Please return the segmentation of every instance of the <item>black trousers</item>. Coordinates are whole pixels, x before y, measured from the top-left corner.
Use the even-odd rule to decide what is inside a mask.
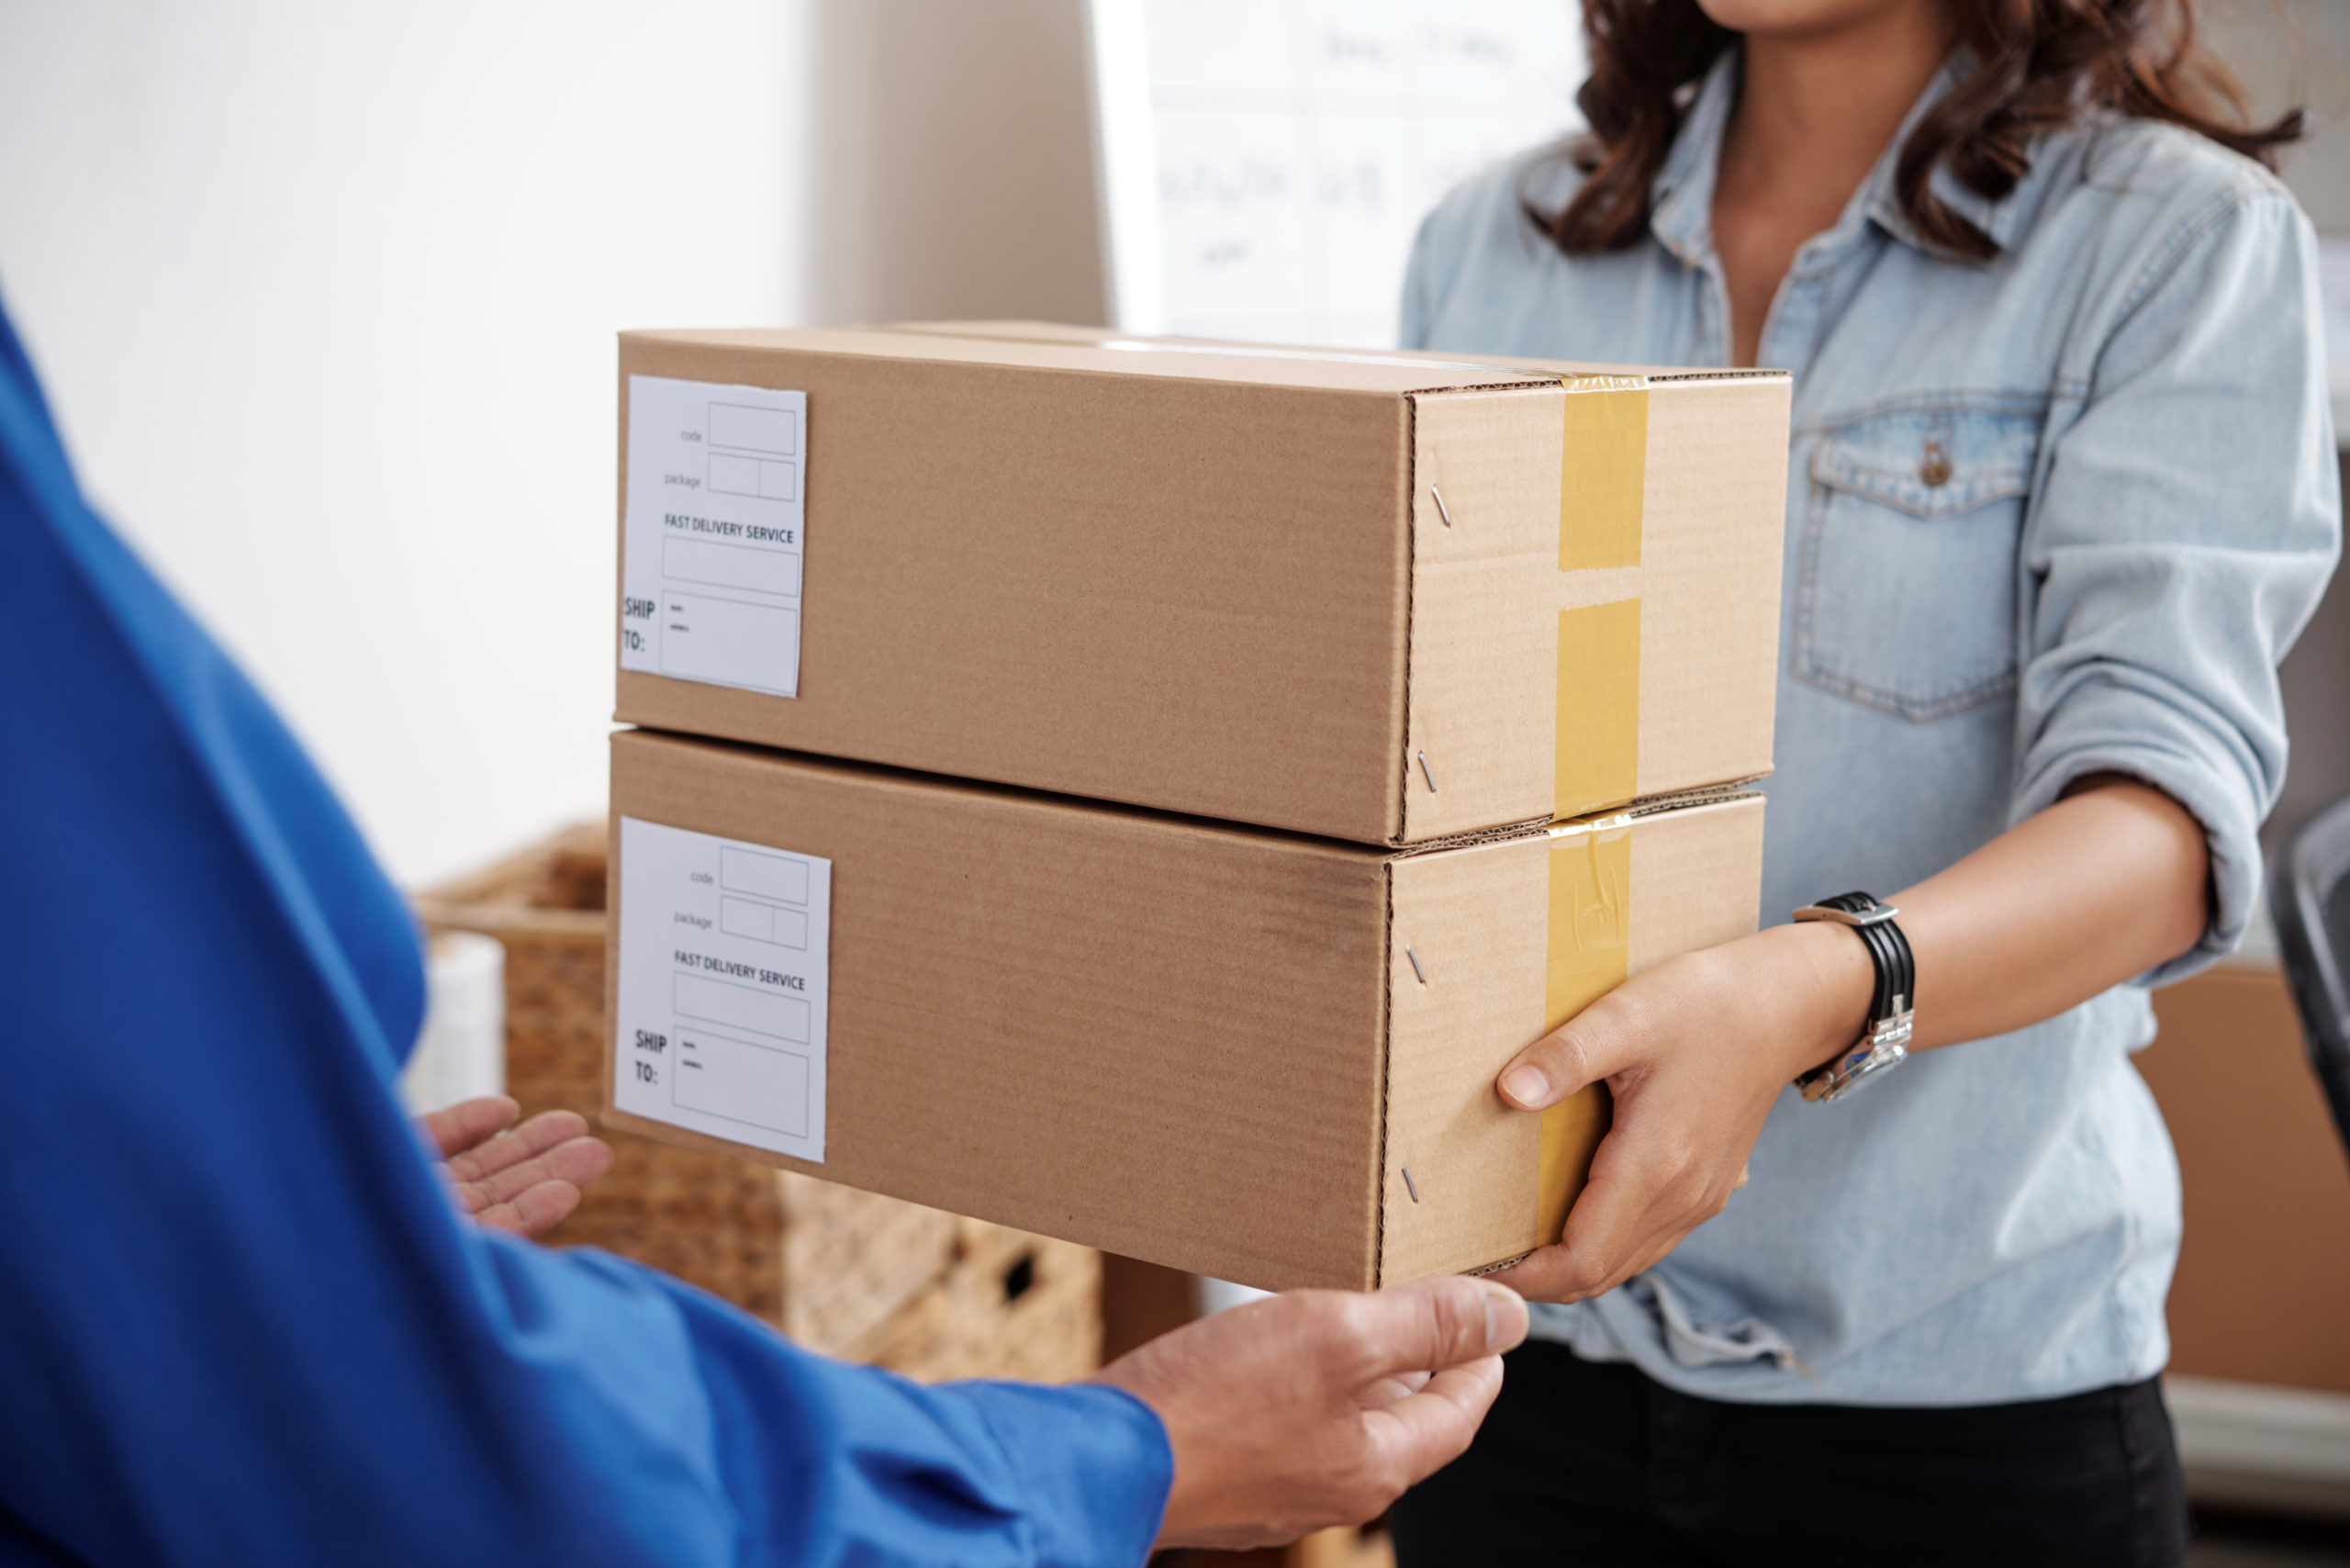
[[[1629,1366],[1583,1361],[1557,1344],[1531,1341],[1508,1356],[1505,1389],[1470,1451],[1401,1499],[1389,1517],[1400,1568],[1491,1562],[1599,1565],[1793,1564],[2064,1564],[2067,1568],[2183,1564],[2186,1529],[2183,1486],[2167,1414],[2154,1381],[2048,1401],[1949,1409],[1739,1405],[1695,1398],[1665,1388]]]

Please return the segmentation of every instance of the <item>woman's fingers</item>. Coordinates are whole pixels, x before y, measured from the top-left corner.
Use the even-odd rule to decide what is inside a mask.
[[[1587,1182],[1570,1210],[1561,1243],[1539,1250],[1495,1277],[1532,1299],[1559,1302],[1597,1295],[1658,1262],[1700,1225],[1718,1212],[1743,1172],[1743,1164],[1727,1170],[1727,1150],[1660,1130],[1681,1119],[1636,1095],[1619,1103],[1616,1125],[1599,1145]]]
[[[1662,1261],[1687,1235],[1692,1226],[1653,1236],[1620,1253],[1596,1254],[1564,1241],[1539,1250],[1491,1277],[1524,1294],[1529,1301],[1569,1303],[1600,1295]]]
[[[1495,1081],[1504,1101],[1527,1112],[1541,1111],[1594,1082],[1606,1081],[1614,1093],[1612,1126],[1598,1147],[1586,1184],[1570,1209],[1561,1243],[1532,1254],[1501,1277],[1534,1300],[1566,1301],[1599,1294],[1663,1258],[1692,1231],[1719,1212],[1742,1181],[1744,1161],[1791,1072],[1785,1063],[1811,1059],[1812,1023],[1793,1004],[1768,1006],[1772,980],[1785,970],[1787,938],[1775,932],[1669,958],[1601,998],[1514,1058]]]
[[[1635,1065],[1640,1034],[1638,1002],[1620,991],[1605,996],[1518,1054],[1497,1078],[1497,1089],[1507,1103],[1521,1110],[1540,1111],[1557,1103],[1592,1083],[1602,1081]]]
[[[1540,1249],[1494,1277],[1533,1301],[1570,1302],[1598,1294],[1628,1274],[1628,1262],[1650,1250],[1658,1231],[1650,1211],[1650,1189],[1635,1179],[1602,1176],[1595,1170],[1592,1180],[1574,1202],[1561,1242]]]
[[[442,1158],[447,1159],[490,1138],[513,1123],[520,1109],[513,1099],[499,1095],[470,1099],[420,1117],[420,1124]]]

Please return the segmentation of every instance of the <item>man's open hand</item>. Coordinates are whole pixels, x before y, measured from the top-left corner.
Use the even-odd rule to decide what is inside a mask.
[[[1369,1294],[1312,1290],[1277,1296],[1220,1313],[1156,1339],[1101,1371],[1098,1380],[1124,1388],[1149,1404],[1166,1424],[1176,1464],[1160,1543],[1236,1547],[1287,1541],[1326,1526],[1359,1523],[1380,1515],[1404,1490],[1463,1452],[1503,1383],[1499,1352],[1517,1345],[1528,1329],[1527,1306],[1514,1292],[1489,1282],[1457,1277],[1432,1280]]]
[[[610,1169],[614,1156],[610,1147],[588,1134],[586,1120],[571,1111],[546,1112],[515,1126],[520,1107],[510,1097],[492,1096],[468,1100],[420,1118],[423,1131],[441,1155],[460,1208],[480,1223],[525,1237],[537,1237],[568,1215],[580,1201],[582,1188]]]

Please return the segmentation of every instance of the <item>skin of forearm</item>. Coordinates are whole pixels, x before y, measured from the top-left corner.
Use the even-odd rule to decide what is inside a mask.
[[[1927,1049],[2019,1029],[2045,1020],[2188,950],[2210,918],[2209,849],[2201,825],[2168,795],[2133,779],[2107,774],[2085,779],[2063,799],[1935,876],[1890,896],[1917,959],[1916,1031],[1910,1048]],[[1858,1037],[1874,976],[1861,944],[1844,928],[1824,923],[1801,929],[1827,1056]]]

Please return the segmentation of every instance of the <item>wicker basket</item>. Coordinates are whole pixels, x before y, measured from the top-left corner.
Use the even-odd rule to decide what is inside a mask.
[[[1100,1258],[1091,1250],[734,1159],[604,1131],[617,1156],[612,1171],[588,1190],[579,1208],[544,1239],[551,1245],[597,1245],[683,1278],[763,1317],[802,1344],[927,1379],[983,1376],[1063,1380],[1093,1371],[1101,1353]],[[428,929],[476,931],[500,938],[507,949],[507,1086],[526,1114],[565,1107],[598,1120],[603,1093],[606,834],[600,823],[567,832],[480,873],[430,891],[416,902]]]
[[[849,1353],[923,1381],[987,1377],[1059,1382],[1083,1376],[1100,1365],[1102,1268],[1100,1255],[1091,1249],[967,1219],[957,1220],[957,1258],[947,1271]]]

